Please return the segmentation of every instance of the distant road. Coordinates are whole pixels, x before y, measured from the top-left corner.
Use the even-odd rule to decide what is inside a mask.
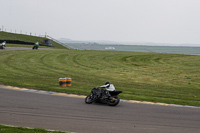
[[[83,98],[70,97],[38,93],[32,92],[14,90],[6,89],[0,85],[0,124],[19,126],[37,128],[42,128],[54,130],[68,131],[82,133],[198,133],[200,130],[200,109],[198,108],[175,107],[169,106],[152,105],[135,103],[121,102],[117,107],[111,107],[106,105],[98,104],[85,104]]]

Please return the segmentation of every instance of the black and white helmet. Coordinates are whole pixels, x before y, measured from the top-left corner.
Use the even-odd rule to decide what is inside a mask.
[[[106,81],[105,85],[109,84],[108,88],[110,86],[111,82],[110,81]]]

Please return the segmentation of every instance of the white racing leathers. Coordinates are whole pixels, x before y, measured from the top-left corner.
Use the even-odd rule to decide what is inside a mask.
[[[107,84],[105,85],[99,86],[102,88],[106,88],[106,90],[111,91],[115,91],[115,88],[113,84],[109,84],[111,85]]]

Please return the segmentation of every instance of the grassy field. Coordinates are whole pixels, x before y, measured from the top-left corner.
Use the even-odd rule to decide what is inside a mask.
[[[0,125],[0,133],[65,133],[67,132],[53,131],[48,131],[44,129],[38,129],[40,128],[33,129],[22,127],[14,127],[8,126]]]
[[[0,82],[3,84],[44,90],[62,92],[88,95],[93,87],[99,86],[103,84],[108,80],[114,84],[117,90],[121,90],[124,92],[118,96],[123,99],[127,99],[168,103],[187,105],[200,106],[200,56],[190,55],[171,54],[151,53],[132,52],[110,51],[64,50],[36,51],[22,50],[20,51],[0,51],[0,69],[1,67],[0,76]],[[62,77],[72,77],[72,87],[58,87],[58,79]]]

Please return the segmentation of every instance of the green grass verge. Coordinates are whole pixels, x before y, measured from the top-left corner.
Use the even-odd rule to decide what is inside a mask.
[[[24,127],[14,127],[8,126],[0,125],[0,133],[65,133],[67,132],[55,131],[48,131],[44,129],[36,128],[33,129]]]
[[[29,35],[19,34],[12,33],[0,31],[0,40],[17,40],[27,42],[32,42],[33,43],[37,41],[42,42],[44,41],[42,40],[47,38],[42,37],[38,37]]]
[[[10,51],[2,51],[0,53],[0,69],[1,67],[0,76],[0,82],[3,84],[22,87],[52,91],[80,94],[88,95],[92,88],[103,84],[108,80],[114,84],[117,90],[121,90],[124,92],[119,95],[120,98],[125,99],[157,102],[178,104],[185,105],[200,106],[200,56],[190,55],[167,54],[155,53],[124,52],[118,51],[94,51],[72,50],[29,51],[30,50]],[[58,87],[58,79],[62,77],[72,77],[72,87]]]

